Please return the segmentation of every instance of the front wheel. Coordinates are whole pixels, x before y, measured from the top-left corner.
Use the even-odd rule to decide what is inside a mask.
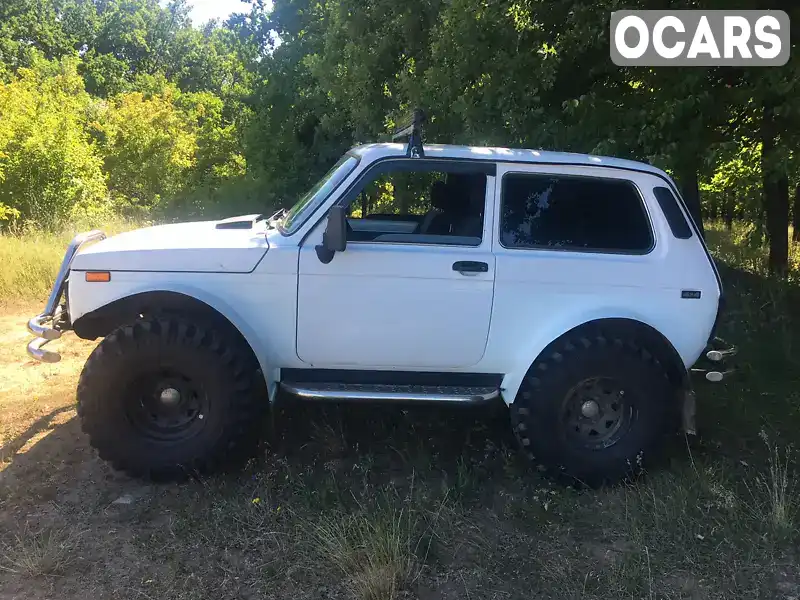
[[[193,472],[209,472],[251,456],[257,446],[263,414],[267,407],[264,397],[258,394],[257,368],[249,351],[217,331],[180,318],[166,317],[141,320],[115,330],[101,342],[89,357],[79,380],[77,399],[82,428],[103,459],[134,476],[162,479],[179,478]]]
[[[670,406],[674,399],[672,386],[666,374],[654,357],[632,340],[603,331],[570,334],[551,345],[532,365],[511,408],[512,425],[525,453],[552,473],[593,486],[616,482],[639,473],[661,451],[670,419]]]

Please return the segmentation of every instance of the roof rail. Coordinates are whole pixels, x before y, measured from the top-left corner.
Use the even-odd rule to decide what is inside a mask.
[[[417,108],[413,111],[410,123],[395,132],[392,136],[393,141],[408,137],[407,157],[416,158],[424,157],[424,150],[422,142],[422,125],[428,119],[422,109]]]

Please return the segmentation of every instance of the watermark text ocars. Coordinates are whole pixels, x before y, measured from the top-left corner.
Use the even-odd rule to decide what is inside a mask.
[[[618,65],[679,66],[782,66],[788,61],[790,52],[790,20],[786,12],[777,10],[762,11],[752,10],[708,10],[641,11],[628,10],[612,12],[610,24],[610,53],[613,62]]]

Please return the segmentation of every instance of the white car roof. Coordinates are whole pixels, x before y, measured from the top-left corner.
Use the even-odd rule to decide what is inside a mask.
[[[439,158],[485,160],[500,162],[516,162],[550,164],[562,164],[610,167],[649,172],[666,178],[663,171],[651,165],[641,162],[610,157],[584,154],[541,150],[435,144],[423,144],[425,158]],[[399,143],[373,143],[353,148],[350,152],[371,162],[377,159],[392,156],[406,156],[407,145]]]

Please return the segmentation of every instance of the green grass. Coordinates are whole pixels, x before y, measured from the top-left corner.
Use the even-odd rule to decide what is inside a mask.
[[[729,232],[722,221],[713,221],[705,223],[707,243],[716,259],[724,264],[747,272],[769,278],[767,267],[768,248],[758,242],[756,229],[753,224],[739,221],[734,222]],[[800,244],[791,242],[793,232],[791,227],[787,233],[789,244],[789,280],[796,282],[800,277]]]
[[[697,385],[699,437],[674,436],[665,461],[634,483],[598,490],[568,489],[540,476],[518,453],[504,412],[430,407],[301,405],[283,408],[275,414],[276,439],[244,471],[175,485],[148,485],[113,474],[87,446],[71,413],[62,413],[47,435],[31,445],[6,440],[0,446],[13,449],[0,476],[0,577],[0,587],[10,597],[207,598],[211,597],[399,599],[509,599],[513,598],[594,599],[784,599],[800,597],[797,448],[800,441],[800,310],[794,270],[789,282],[772,279],[764,270],[765,250],[746,246],[746,230],[737,225],[732,234],[712,223],[708,241],[720,260],[729,307],[719,333],[740,347],[738,377],[722,384]],[[20,437],[31,428],[29,412],[10,410],[31,402],[22,394],[0,408],[0,420],[19,418]],[[130,506],[111,503],[126,493],[134,499]],[[25,375],[24,359],[8,368]]]

